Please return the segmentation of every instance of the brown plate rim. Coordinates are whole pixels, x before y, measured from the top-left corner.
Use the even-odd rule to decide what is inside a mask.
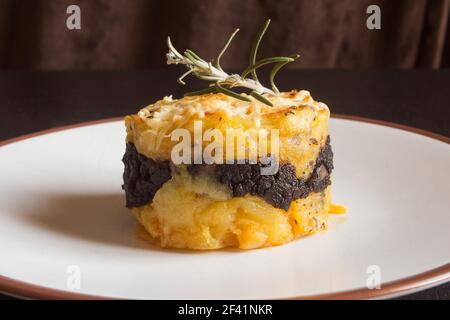
[[[381,288],[371,290],[367,288],[360,288],[351,290],[308,296],[289,297],[285,299],[370,299],[386,297],[397,295],[431,287],[446,282],[450,280],[450,262],[439,267],[419,274],[382,284]],[[115,299],[106,296],[92,295],[61,290],[32,284],[0,275],[0,292],[17,297],[37,299],[79,299],[84,300]],[[445,136],[428,131],[408,126],[381,120],[372,119],[358,116],[341,114],[333,114],[332,118],[348,120],[385,126],[411,132],[450,144],[450,138]],[[60,131],[81,127],[99,124],[121,120],[124,117],[114,117],[104,119],[84,122],[63,126],[19,136],[9,139],[0,142],[0,146],[3,146],[38,136]]]

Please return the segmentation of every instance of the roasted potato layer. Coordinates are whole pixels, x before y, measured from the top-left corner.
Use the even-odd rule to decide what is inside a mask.
[[[227,188],[206,176],[192,177],[184,168],[179,174],[175,175],[158,190],[152,203],[131,210],[152,238],[158,240],[162,247],[199,249],[203,250],[230,247],[249,249],[279,245],[318,231],[326,230],[328,223],[328,212],[330,204],[330,192],[329,188],[319,193],[312,193],[306,198],[293,201],[288,211],[274,207],[257,196],[232,197]]]

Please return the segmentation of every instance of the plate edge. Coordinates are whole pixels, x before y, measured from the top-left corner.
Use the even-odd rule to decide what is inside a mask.
[[[275,299],[274,300],[351,300],[372,299],[394,296],[400,296],[412,291],[418,291],[421,289],[430,288],[437,285],[445,283],[450,280],[450,262],[442,266],[408,277],[386,283],[379,289],[360,288],[351,290],[308,296],[298,296]],[[32,284],[0,275],[0,292],[17,297],[22,297],[30,299],[50,299],[105,300],[121,299],[121,298],[87,294],[67,291]],[[273,300],[272,297],[266,300]]]

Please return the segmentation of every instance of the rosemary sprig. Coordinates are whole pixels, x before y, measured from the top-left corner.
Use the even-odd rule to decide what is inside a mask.
[[[187,96],[199,95],[207,93],[220,92],[237,99],[250,102],[252,100],[246,96],[233,91],[230,89],[237,87],[245,88],[250,90],[250,96],[272,107],[271,101],[263,94],[274,95],[278,95],[279,91],[274,82],[275,74],[285,65],[296,60],[300,55],[294,55],[287,57],[281,56],[261,59],[257,61],[256,57],[261,40],[267,30],[270,23],[270,19],[268,19],[258,34],[252,47],[249,60],[250,64],[240,75],[236,74],[229,74],[224,71],[220,64],[221,58],[240,29],[236,29],[230,36],[217,57],[214,64],[203,59],[196,53],[189,49],[185,50],[183,54],[176,50],[171,41],[170,37],[167,38],[167,44],[169,51],[166,55],[167,59],[167,64],[182,64],[186,66],[188,70],[177,80],[181,85],[185,85],[184,78],[190,74],[200,79],[212,82],[207,88],[199,91],[191,92],[184,94]],[[270,64],[275,64],[271,71],[269,80],[271,85],[271,89],[264,87],[260,82],[257,76],[256,70],[261,67]],[[252,79],[247,77],[251,75]]]

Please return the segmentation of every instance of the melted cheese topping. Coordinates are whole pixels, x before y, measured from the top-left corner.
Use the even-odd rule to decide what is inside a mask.
[[[246,94],[241,94],[249,98],[251,102],[244,101],[222,94],[210,94],[174,99],[170,96],[141,109],[137,114],[125,118],[127,129],[127,140],[135,143],[138,151],[150,157],[158,156],[148,149],[157,152],[164,158],[164,150],[160,149],[162,143],[168,139],[173,130],[180,128],[189,128],[195,120],[201,120],[205,130],[214,128],[225,129],[257,129],[262,128],[269,129],[278,128],[285,131],[286,127],[307,128],[311,125],[311,119],[324,114],[327,122],[329,115],[328,107],[323,103],[315,101],[307,90],[280,93],[276,96],[272,95],[265,95],[272,102],[273,107],[267,105]],[[295,117],[286,118],[284,122],[276,124],[272,120],[284,114],[295,114],[299,110],[304,110]]]
[[[204,118],[208,114],[224,114],[230,118],[236,116],[246,119],[253,119],[255,123],[255,127],[260,127],[260,121],[261,115],[279,112],[294,107],[304,106],[313,108],[314,110],[329,109],[324,103],[318,102],[313,99],[308,91],[303,90],[299,91],[284,92],[277,96],[269,95],[264,95],[272,102],[273,108],[244,93],[242,95],[251,99],[251,102],[242,101],[223,94],[207,94],[198,96],[186,97],[179,99],[174,99],[170,96],[164,98],[142,109],[138,112],[138,116],[145,121],[148,126],[166,133],[178,127],[181,127],[193,117],[200,119]]]

